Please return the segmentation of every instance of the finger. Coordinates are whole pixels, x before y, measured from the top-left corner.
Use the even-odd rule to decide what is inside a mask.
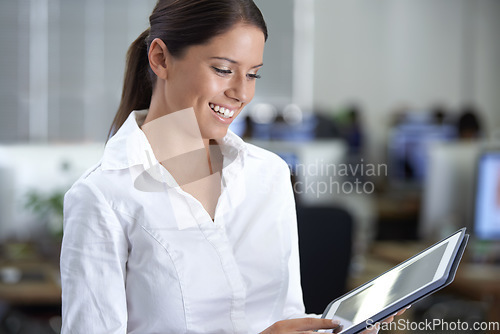
[[[405,308],[399,311],[398,312],[397,314],[398,316],[401,315],[407,311],[405,310],[409,310],[407,309],[411,308],[411,305],[410,305]]]
[[[404,312],[405,314],[406,309],[403,309],[399,311],[395,314],[395,316],[399,316],[403,314]]]
[[[390,322],[394,321],[394,317],[399,316],[405,313],[405,311],[411,307],[411,305],[407,307],[400,310],[389,317],[383,320],[383,322]]]
[[[394,315],[391,316],[386,318],[381,322],[387,323],[391,323],[390,322],[394,321]]]
[[[360,333],[363,334],[373,334],[378,333],[380,327],[380,323],[375,323],[372,327],[371,329],[367,329]]]
[[[289,321],[288,325],[293,326],[291,327],[297,331],[303,331],[323,329],[334,329],[340,326],[340,322],[336,320],[327,319],[309,318],[303,318],[299,319],[294,319]]]
[[[333,333],[338,333],[342,331],[343,329],[343,325],[340,324],[339,326],[334,329],[333,328]]]

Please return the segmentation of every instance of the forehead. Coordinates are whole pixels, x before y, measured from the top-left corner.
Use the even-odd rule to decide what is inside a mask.
[[[198,60],[214,57],[222,57],[231,59],[243,65],[254,66],[258,65],[262,63],[265,41],[264,33],[259,28],[252,25],[241,24],[237,24],[228,31],[213,38],[207,43],[191,47],[188,52],[192,57],[198,58]]]

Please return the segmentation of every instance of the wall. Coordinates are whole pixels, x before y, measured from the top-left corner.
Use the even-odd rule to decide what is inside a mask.
[[[381,1],[359,0],[346,1],[336,0],[315,0],[314,4],[315,22],[314,73],[314,97],[316,105],[330,111],[352,101],[358,101],[365,113],[365,123],[368,131],[370,150],[373,159],[378,159],[382,156],[387,125],[394,110],[403,105],[416,109],[427,109],[438,103],[455,110],[467,102],[475,103],[484,114],[490,131],[500,126],[500,98],[498,92],[500,77],[500,2],[492,0],[469,1],[465,0],[387,0]]]
[[[20,0],[16,1],[0,1],[0,111],[0,142],[51,142],[104,141],[120,100],[126,52],[130,44],[148,25],[148,18],[157,0]],[[293,28],[293,0],[257,1],[268,22],[270,35],[264,58],[265,65],[261,73],[263,78],[257,87],[256,100],[280,103],[290,103],[292,94]]]
[[[365,118],[373,156],[381,156],[386,127],[392,111],[402,104],[424,109],[436,103],[443,103],[451,108],[456,108],[466,101],[474,101],[484,113],[491,128],[500,126],[500,96],[497,92],[500,85],[500,2],[496,0],[379,0],[256,0],[267,20],[270,34],[264,57],[263,77],[258,83],[255,101],[269,101],[279,103],[309,100],[309,94],[320,109],[331,110],[351,101],[359,101],[366,112]],[[0,142],[53,141],[103,141],[118,104],[121,92],[125,55],[128,46],[147,25],[147,19],[154,5],[155,0],[64,0],[21,0],[0,2]],[[311,9],[313,13],[293,13],[297,7]],[[305,27],[310,15],[314,19],[313,28]],[[307,45],[308,37],[314,41]]]
[[[148,26],[148,18],[156,0],[131,0],[20,0],[16,1],[0,1],[0,76],[0,142],[16,142],[101,141],[105,139],[120,98],[126,51],[131,42]]]
[[[259,72],[262,77],[257,83],[256,89],[255,102],[261,101],[278,103],[290,103],[293,92],[293,74],[292,70],[293,62],[294,25],[293,14],[294,4],[293,0],[255,0],[263,15],[268,29],[269,37],[265,49],[263,63],[265,64]]]

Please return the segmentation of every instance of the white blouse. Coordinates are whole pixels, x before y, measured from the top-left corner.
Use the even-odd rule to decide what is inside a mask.
[[[64,232],[61,259],[63,333],[138,333],[258,333],[279,320],[305,316],[299,273],[298,242],[294,200],[287,164],[274,154],[244,142],[231,131],[219,142],[223,154],[222,189],[213,221],[200,202],[177,186],[168,172],[158,163],[144,134],[139,127],[145,119],[147,111],[134,111],[107,144],[101,162],[83,175],[65,195]]]

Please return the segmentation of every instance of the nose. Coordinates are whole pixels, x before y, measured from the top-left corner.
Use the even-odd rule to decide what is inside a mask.
[[[233,77],[231,81],[229,86],[225,92],[226,96],[237,101],[242,104],[248,104],[252,99],[254,95],[255,89],[255,81],[248,79],[246,75],[241,76],[237,76]]]

